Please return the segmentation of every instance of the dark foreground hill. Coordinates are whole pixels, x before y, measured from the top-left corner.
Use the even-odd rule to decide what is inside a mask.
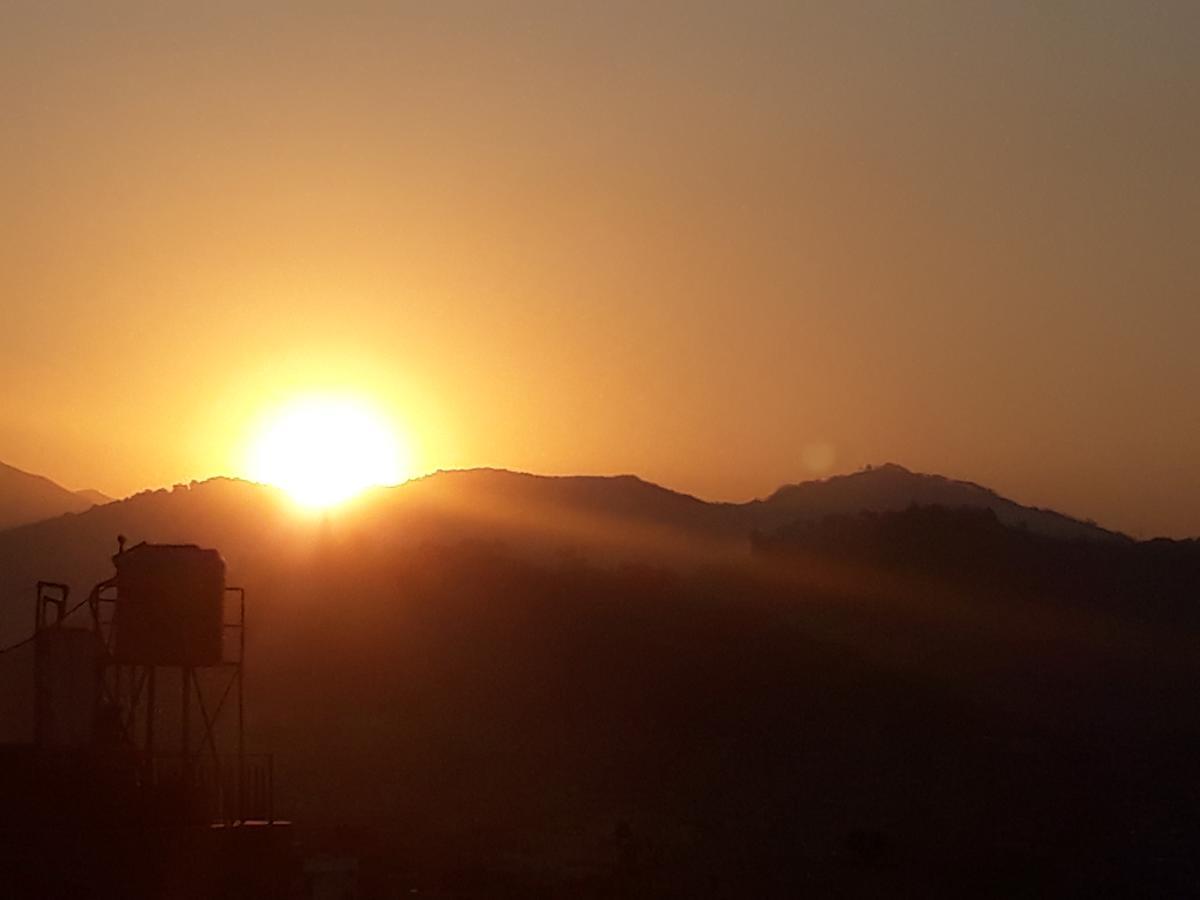
[[[41,476],[28,473],[0,462],[0,530],[62,515],[66,513],[82,512],[97,504],[107,502],[111,499],[98,492],[89,490],[72,492]]]
[[[633,479],[548,479],[480,472],[442,475],[373,496],[332,518],[300,519],[275,491],[224,480],[144,496],[0,534],[5,636],[20,636],[32,616],[32,582],[53,576],[84,587],[109,573],[115,536],[219,546],[249,598],[250,741],[278,755],[281,808],[303,826],[336,831],[363,859],[366,896],[391,896],[411,888],[453,896],[1184,896],[1197,884],[1200,724],[1195,619],[1187,606],[1137,603],[1164,586],[1184,595],[1197,548],[1188,542],[1066,541],[1007,526],[997,513],[914,510],[841,518],[803,517],[771,529],[739,507],[706,504]],[[19,658],[4,662],[6,722],[15,727],[28,700],[19,691]],[[1169,570],[1149,563],[1152,554],[1172,557]]]

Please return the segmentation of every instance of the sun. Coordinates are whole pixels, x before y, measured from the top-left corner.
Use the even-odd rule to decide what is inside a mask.
[[[398,483],[407,477],[409,460],[405,449],[388,419],[369,404],[357,398],[337,396],[309,396],[299,398],[276,410],[265,419],[251,444],[247,467],[250,479],[282,487],[300,506],[316,509],[325,508],[350,499],[370,487]]]

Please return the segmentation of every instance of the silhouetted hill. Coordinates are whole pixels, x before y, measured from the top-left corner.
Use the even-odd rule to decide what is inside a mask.
[[[421,502],[431,498],[441,504],[451,497],[465,505],[483,508],[508,507],[527,507],[548,515],[577,512],[592,518],[614,520],[638,520],[689,529],[718,527],[715,513],[726,505],[711,503],[650,483],[632,475],[608,476],[547,476],[490,468],[441,471],[406,483],[393,490],[406,500]]]
[[[110,573],[116,537],[219,547],[231,580],[248,591],[249,748],[277,753],[278,810],[304,824],[355,827],[367,871],[384,882],[472,897],[1077,896],[1133,884],[1145,896],[1186,896],[1200,860],[1200,827],[1193,808],[1200,737],[1195,617],[1184,611],[1132,602],[1165,589],[1187,594],[1198,550],[1194,542],[1066,541],[1006,525],[998,511],[926,508],[814,518],[816,503],[713,505],[630,478],[553,478],[479,470],[440,474],[370,494],[332,516],[299,516],[278,490],[225,478],[153,492],[0,533],[0,641],[28,631],[36,579],[63,579],[81,592]],[[0,656],[0,736],[29,708],[28,655]],[[783,506],[805,512],[775,529],[764,529]],[[869,485],[877,476],[862,472],[837,485]]]
[[[85,511],[96,503],[107,502],[108,498],[95,492],[72,492],[41,476],[25,472],[0,462],[0,530],[69,513]]]
[[[819,521],[832,514],[936,503],[948,508],[992,509],[999,523],[1016,525],[1032,533],[1134,543],[1112,533],[1059,515],[1020,506],[978,486],[910,472],[897,466],[884,466],[851,475],[784,487],[767,499],[743,504],[710,503],[628,476],[543,476],[492,469],[444,471],[391,488],[373,490],[346,509],[319,517],[295,511],[280,490],[225,477],[143,493],[88,509],[78,515],[29,523],[0,536],[0,576],[6,599],[41,578],[56,577],[92,582],[104,577],[117,533],[134,541],[195,542],[220,548],[231,563],[313,541],[331,529],[379,552],[437,544],[481,543],[540,559],[584,558],[609,564],[638,561],[687,566],[740,563],[749,556],[751,534],[772,535],[784,528]],[[23,621],[26,612],[0,602],[0,624]]]
[[[774,532],[755,534],[755,550],[768,558],[798,566],[838,564],[843,567],[948,585],[963,594],[1014,597],[1115,613],[1128,618],[1167,626],[1200,625],[1200,542],[1161,540],[1144,542],[1051,537],[1027,527],[1006,524],[994,508],[982,507],[913,506],[901,511],[870,511],[794,522]]]
[[[798,520],[816,520],[829,515],[845,515],[867,510],[879,512],[901,510],[911,506],[939,506],[947,508],[983,508],[992,510],[1001,522],[1007,525],[1026,528],[1035,533],[1057,538],[1095,540],[1121,540],[1124,536],[1091,523],[1083,522],[1053,511],[1021,505],[977,484],[934,475],[915,473],[897,464],[886,464],[850,474],[781,487],[767,499],[750,504],[756,526],[763,530],[771,530]]]
[[[83,489],[75,492],[75,494],[92,505],[103,505],[107,503],[112,502],[114,498],[108,496],[99,491],[92,489]]]
[[[1050,537],[1096,541],[1127,541],[1124,535],[1054,512],[1020,505],[976,484],[916,473],[891,464],[848,475],[782,487],[766,499],[741,504],[708,502],[628,476],[574,476],[552,477],[492,469],[442,471],[381,493],[381,506],[406,513],[408,528],[419,531],[422,522],[437,531],[453,525],[461,535],[495,539],[498,526],[507,535],[556,546],[585,545],[595,550],[605,547],[614,552],[650,550],[655,557],[673,553],[679,559],[743,552],[751,532],[769,532],[796,521],[815,521],[829,515],[904,509],[912,505],[991,509],[1002,523]]]
[[[543,553],[568,553],[586,549],[591,557],[603,556],[611,560],[635,558],[671,558],[680,563],[712,552],[744,553],[750,529],[739,506],[707,502],[630,476],[545,476],[492,469],[441,471],[379,493],[372,515],[381,515],[381,529],[398,516],[404,523],[400,533],[425,539],[499,541]]]
[[[977,484],[913,472],[891,463],[850,474],[781,487],[767,498],[746,503],[710,503],[630,476],[544,476],[493,469],[442,471],[388,491],[395,504],[459,519],[466,528],[468,521],[495,522],[499,520],[532,533],[552,529],[562,537],[596,542],[634,543],[673,534],[695,539],[743,541],[753,531],[769,532],[797,521],[815,521],[829,515],[902,510],[914,505],[991,509],[1002,523],[1050,537],[1096,541],[1128,541],[1124,535],[1057,512],[1021,505]]]

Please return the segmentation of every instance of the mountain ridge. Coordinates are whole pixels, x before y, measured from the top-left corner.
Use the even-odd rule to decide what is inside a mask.
[[[82,489],[74,492],[75,495],[94,505],[102,505],[112,502],[115,498],[109,496],[97,490],[91,489]]]
[[[894,462],[876,466],[869,466],[857,472],[782,486],[762,501],[750,501],[774,510],[770,516],[775,527],[782,527],[797,518],[811,520],[826,515],[843,515],[861,511],[885,512],[901,510],[910,506],[941,506],[949,508],[984,508],[993,510],[1002,523],[1046,536],[1070,540],[1132,540],[1123,533],[1053,510],[1019,503],[977,483],[936,474],[916,473]]]
[[[568,510],[618,521],[636,520],[655,527],[670,527],[693,533],[732,536],[774,530],[796,522],[867,511],[884,512],[919,506],[992,509],[1002,523],[1045,536],[1070,540],[1131,541],[1125,534],[1054,511],[1021,504],[977,483],[912,471],[893,462],[847,474],[783,485],[765,497],[743,502],[711,501],[646,480],[636,475],[549,475],[490,467],[439,470],[399,484],[373,489],[350,505],[453,510],[460,516],[484,515],[499,516]],[[96,492],[69,492],[46,479],[41,480],[61,493],[62,505],[41,518],[52,518],[65,512],[86,513],[94,504],[115,502]],[[257,483],[222,476],[189,486],[226,482],[253,485]],[[0,524],[0,531],[40,522],[40,518]],[[115,503],[124,503],[168,490],[152,488]]]
[[[504,859],[516,834],[536,860],[579,859],[630,815],[660,847],[675,834],[700,834],[686,861],[731,855],[739,889],[746,883],[744,847],[768,847],[753,868],[769,872],[807,839],[845,869],[844,841],[866,828],[902,836],[906,864],[944,879],[945,857],[994,851],[1009,866],[1013,846],[1058,847],[1061,834],[1091,827],[1124,848],[1130,820],[1155,823],[1171,847],[1179,787],[1193,771],[1194,703],[1178,686],[1195,682],[1194,637],[1200,625],[1191,590],[1200,572],[1200,542],[1104,544],[1039,538],[998,524],[994,515],[929,509],[817,519],[811,526],[761,539],[750,530],[800,508],[788,494],[746,504],[713,504],[628,476],[551,477],[479,470],[447,473],[368,493],[343,509],[304,516],[280,489],[227,477],[179,485],[0,533],[0,644],[28,637],[39,578],[70,584],[73,604],[110,573],[118,538],[216,547],[247,597],[247,654],[253,668],[249,742],[281,754],[279,809],[301,811],[307,821],[384,822],[387,846],[403,846],[411,834]],[[33,733],[33,646],[0,657],[0,741],[28,741]],[[848,481],[856,490],[876,480],[916,489],[958,490],[897,469]],[[1100,808],[1078,804],[1080,795],[1114,798]],[[962,495],[979,503],[1004,499],[967,488]],[[750,835],[747,843],[728,847],[733,833]],[[562,851],[561,833],[582,836]]]
[[[111,498],[98,492],[89,490],[72,491],[43,476],[0,462],[0,530],[11,528],[67,514],[84,512],[95,505],[109,502]]]

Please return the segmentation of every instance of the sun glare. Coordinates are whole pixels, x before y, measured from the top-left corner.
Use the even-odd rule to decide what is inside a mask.
[[[408,460],[394,429],[382,414],[358,400],[341,397],[309,397],[294,401],[267,418],[251,447],[248,463],[248,475],[254,480],[278,486],[288,492],[298,504],[311,508],[324,508],[348,500],[369,487],[398,483],[406,477]]]

